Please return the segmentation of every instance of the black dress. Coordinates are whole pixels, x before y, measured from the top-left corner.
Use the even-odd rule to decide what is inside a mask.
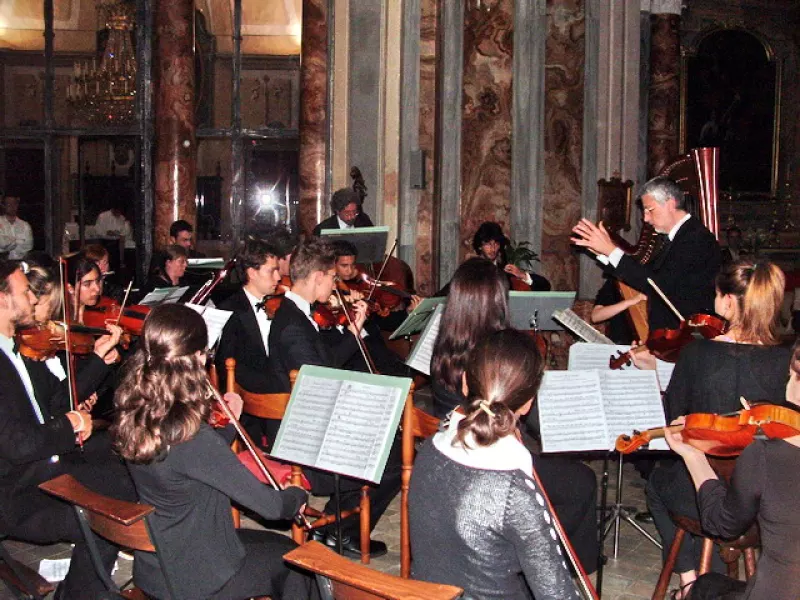
[[[743,533],[755,519],[759,522],[762,550],[755,576],[746,583],[733,583],[720,577],[699,578],[692,591],[692,599],[718,598],[721,590],[732,589],[733,593],[724,597],[751,600],[764,600],[782,598],[800,598],[800,513],[796,509],[796,501],[800,494],[800,480],[797,476],[797,466],[800,461],[800,448],[781,440],[756,441],[745,450],[738,459],[730,487],[717,480],[706,481],[700,489],[698,497],[703,528],[715,536],[733,538]]]

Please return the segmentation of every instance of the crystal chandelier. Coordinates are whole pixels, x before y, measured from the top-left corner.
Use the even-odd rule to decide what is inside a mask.
[[[96,59],[76,62],[70,84],[67,88],[67,99],[80,115],[93,123],[114,125],[130,123],[135,119],[135,106],[137,63],[132,41],[132,32],[135,26],[134,9],[132,3],[114,0],[98,0],[97,8],[99,20],[108,32],[108,37],[98,66]]]

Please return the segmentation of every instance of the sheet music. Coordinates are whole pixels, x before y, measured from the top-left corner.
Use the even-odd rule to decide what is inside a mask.
[[[280,431],[273,449],[273,456],[304,465],[315,465],[336,403],[340,388],[344,382],[330,380],[322,377],[308,376],[297,382],[294,392],[295,401],[290,404],[282,421]]]
[[[600,387],[599,371],[546,371],[537,398],[543,452],[558,452],[600,450],[608,450],[608,432],[605,416],[605,409]]]
[[[182,286],[180,287],[173,287],[157,288],[148,293],[138,304],[152,306],[163,304],[177,303],[188,290],[190,286]]]
[[[439,331],[444,305],[439,304],[436,308],[433,316],[429,321],[424,331],[415,344],[413,349],[406,362],[408,366],[426,375],[430,376],[431,362],[433,350]]]
[[[187,258],[187,266],[191,268],[207,268],[222,269],[225,265],[225,259],[220,257],[214,257],[210,258]]]
[[[228,311],[217,309],[212,306],[186,303],[187,307],[191,308],[200,314],[203,318],[206,324],[208,332],[208,348],[213,348],[221,336],[224,327],[232,315],[233,311]]]
[[[668,387],[675,367],[675,363],[670,363],[656,358],[656,371],[658,375],[659,384],[661,391],[665,391]]]
[[[399,327],[390,335],[389,339],[393,340],[400,337],[413,335],[423,330],[424,326],[431,317],[437,306],[446,304],[446,298],[442,297],[433,297],[431,298],[424,298],[418,306],[410,313]]]
[[[644,371],[633,368],[625,371],[615,370],[600,371],[600,385],[605,409],[606,423],[609,436],[609,448],[613,448],[618,434],[630,434],[635,430],[640,431],[666,425],[664,411],[655,370]],[[666,441],[661,439],[651,442],[649,449],[668,449]]]
[[[583,342],[573,344],[569,349],[568,366],[569,371],[591,370],[595,369],[600,371],[609,370],[609,358],[617,356],[617,351],[627,352],[631,347],[627,345],[611,345]],[[623,369],[629,368],[623,365]],[[630,368],[636,368],[632,366]]]
[[[379,483],[381,478],[376,471],[390,431],[390,426],[398,402],[402,400],[401,391],[396,388],[347,381],[341,385],[328,429],[321,446],[316,465],[323,469]]]
[[[570,309],[553,311],[552,317],[566,328],[586,342],[598,344],[614,345],[613,341],[578,316],[575,312]]]

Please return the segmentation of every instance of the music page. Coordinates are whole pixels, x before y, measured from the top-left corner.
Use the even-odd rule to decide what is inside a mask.
[[[399,402],[405,399],[398,388],[346,381],[340,387],[336,403],[316,463],[322,469],[374,482],[379,484],[385,462],[383,450],[392,444],[387,444],[389,434],[394,437],[394,430],[391,426]]]
[[[208,348],[213,348],[221,336],[224,327],[232,315],[233,311],[228,311],[217,309],[207,305],[202,305],[187,303],[185,305],[194,310],[202,316],[206,324],[208,333]]]
[[[609,436],[609,448],[613,448],[618,434],[630,434],[635,430],[640,431],[665,425],[665,416],[655,371],[647,370],[630,369],[625,371],[617,371],[607,370],[600,373],[600,383],[605,409],[606,422]],[[668,449],[665,440],[659,439],[651,441],[649,449]]]
[[[308,466],[315,465],[343,382],[316,376],[307,376],[298,380],[293,393],[293,400],[288,406],[272,451],[272,455],[283,460]]]
[[[426,375],[430,375],[431,363],[433,350],[439,331],[442,313],[444,309],[444,305],[439,304],[436,308],[423,333],[419,338],[416,343],[406,362],[408,366]]]
[[[599,450],[608,450],[608,432],[606,424],[604,405],[600,387],[600,377],[598,371],[545,371],[537,400],[540,419],[541,442],[543,452],[561,452]]]
[[[582,339],[586,342],[597,344],[613,345],[613,341],[603,334],[577,315],[575,312],[570,309],[553,311],[553,318],[574,334]]]
[[[569,347],[568,368],[569,371],[591,370],[595,369],[600,370],[609,370],[609,361],[612,357],[616,357],[620,351],[624,353],[631,349],[629,345],[611,345],[592,343],[576,343]],[[623,366],[623,369],[628,368]],[[632,366],[629,368],[636,368]]]

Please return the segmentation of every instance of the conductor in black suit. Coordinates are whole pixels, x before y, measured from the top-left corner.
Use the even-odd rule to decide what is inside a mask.
[[[274,360],[283,391],[290,390],[289,372],[307,364],[342,369],[359,351],[357,338],[366,319],[366,304],[362,301],[355,303],[355,316],[335,345],[326,344],[312,316],[312,305],[328,300],[335,284],[335,253],[331,244],[318,238],[310,238],[300,245],[292,257],[291,267],[292,289],[288,291],[272,322],[269,337],[269,354]],[[395,441],[388,458],[381,483],[370,489],[371,523],[372,529],[400,488],[400,445]],[[350,517],[342,522],[342,541],[345,554],[358,558],[360,545],[358,517]],[[357,507],[362,482],[346,478],[341,481],[342,499],[342,511]],[[333,476],[328,473],[308,469],[306,473],[315,494],[330,495],[333,491]],[[371,539],[370,556],[376,557],[387,553],[386,544]],[[324,542],[335,547],[334,528],[324,533]],[[335,503],[332,498],[325,510],[333,512]]]
[[[371,219],[362,210],[363,199],[358,193],[351,189],[347,188],[343,188],[336,191],[331,198],[330,205],[334,214],[317,225],[313,231],[313,236],[319,236],[322,229],[344,229],[373,226]]]
[[[21,357],[14,341],[15,328],[31,323],[36,302],[23,271],[14,263],[0,260],[0,407],[3,417],[0,421],[0,532],[16,539],[41,544],[71,542],[75,544],[68,574],[56,591],[55,598],[83,599],[95,598],[105,590],[93,567],[72,507],[38,489],[37,485],[65,473],[71,474],[88,487],[103,494],[131,501],[137,499],[126,468],[112,453],[108,438],[100,434],[93,435],[91,415],[82,406],[70,411],[69,398],[64,386],[45,364]],[[106,365],[100,356],[92,354],[86,360],[80,376],[99,383],[106,374]],[[104,540],[99,540],[101,558],[110,575],[119,549]],[[83,439],[84,449],[79,453],[76,443],[76,435]]]
[[[573,228],[572,243],[587,248],[598,255],[598,260],[608,265],[613,275],[648,296],[648,323],[651,331],[661,328],[673,329],[679,327],[679,319],[646,281],[651,277],[686,320],[695,313],[713,314],[715,293],[714,280],[721,263],[721,252],[715,237],[698,219],[687,212],[683,193],[675,182],[665,177],[657,177],[644,184],[641,199],[645,222],[652,224],[656,231],[667,236],[664,248],[649,264],[642,265],[615,245],[602,223],[596,225],[584,218]]]

